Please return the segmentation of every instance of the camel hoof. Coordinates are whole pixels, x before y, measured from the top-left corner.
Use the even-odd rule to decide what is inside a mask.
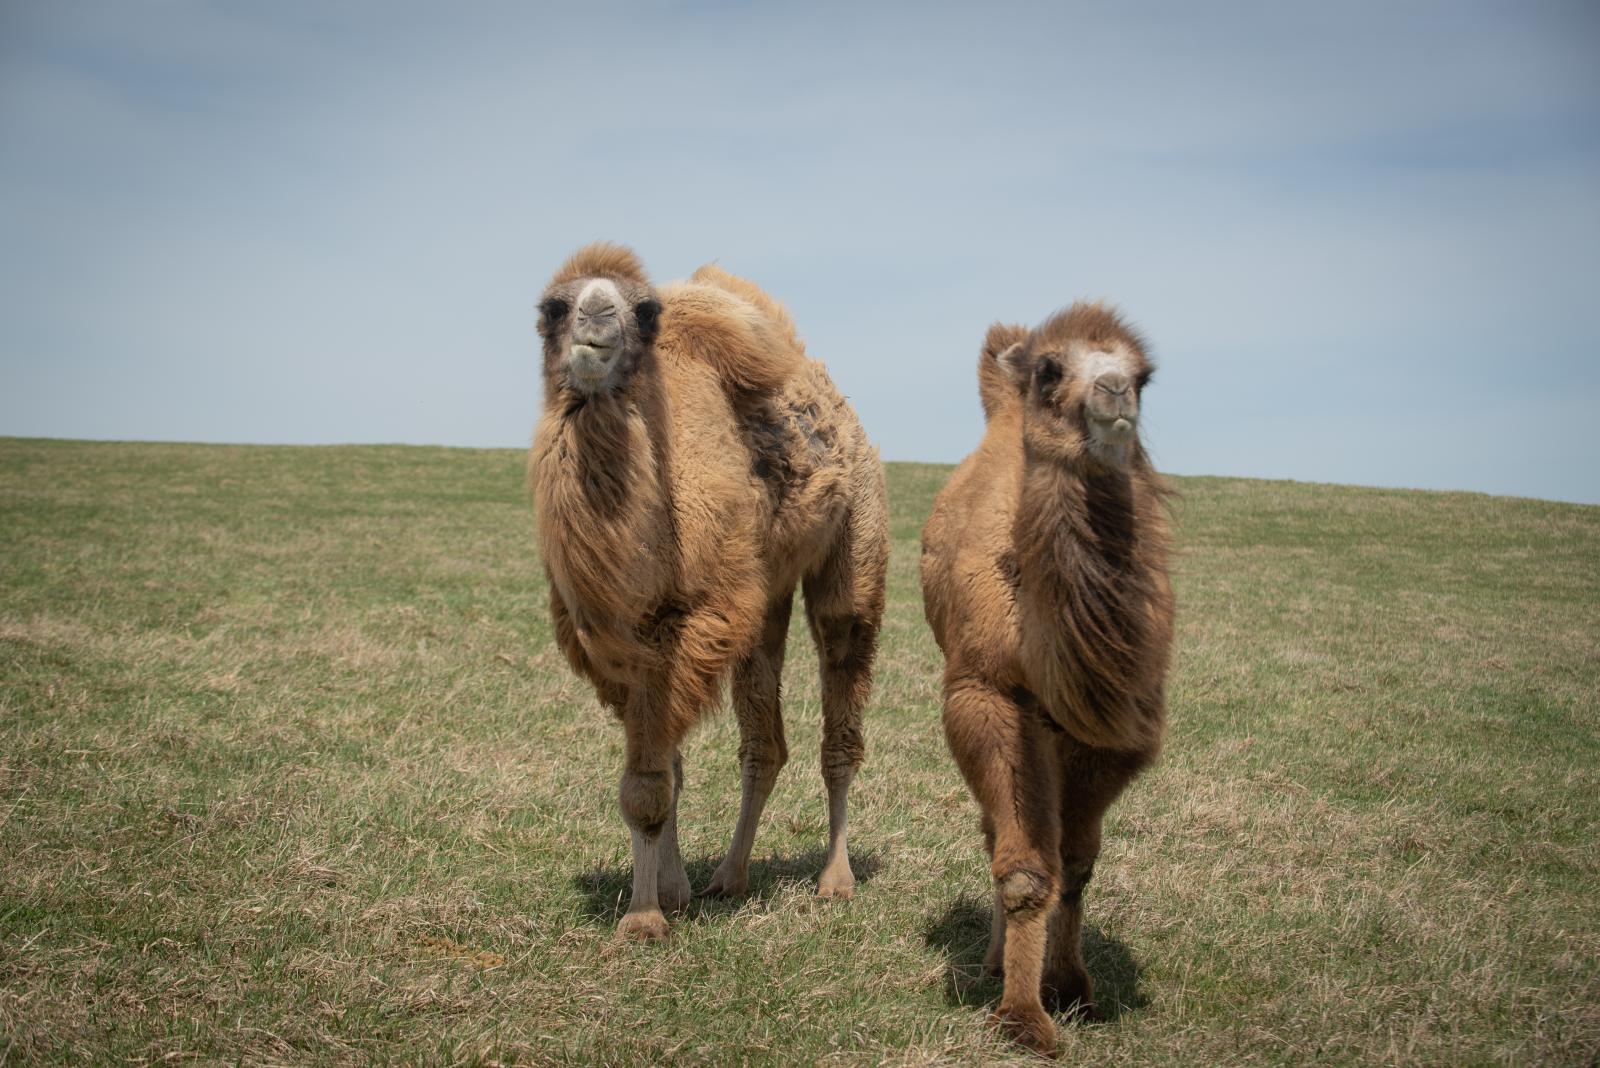
[[[842,872],[825,870],[819,879],[818,896],[824,898],[847,900],[853,897],[855,880],[849,869],[846,865]]]
[[[1092,993],[1092,983],[1085,972],[1078,975],[1058,980],[1046,977],[1042,984],[1042,1001],[1049,1010],[1081,1022],[1101,1022],[1104,1018],[1095,1005]]]
[[[1106,1018],[1100,1011],[1094,1001],[1078,996],[1067,997],[1051,994],[1047,989],[1043,994],[1043,1001],[1049,1011],[1060,1015],[1070,1020],[1081,1023],[1097,1023],[1104,1022]]]
[[[705,897],[728,899],[740,897],[746,893],[748,886],[748,875],[731,875],[719,867],[709,883],[700,894]]]
[[[658,888],[658,902],[663,913],[670,914],[682,913],[688,909],[691,899],[691,890],[686,880],[681,887]]]
[[[687,875],[680,871],[669,877],[664,874],[659,878],[657,899],[662,911],[669,914],[681,913],[687,909],[692,897],[692,891]]]
[[[666,940],[670,933],[670,928],[663,914],[658,910],[626,913],[619,922],[616,931],[616,937],[620,940],[645,942]]]
[[[1039,1007],[1008,1008],[1002,1004],[991,1017],[991,1021],[999,1026],[1006,1035],[1014,1041],[1042,1055],[1053,1057],[1056,1051],[1056,1028],[1050,1017]]]

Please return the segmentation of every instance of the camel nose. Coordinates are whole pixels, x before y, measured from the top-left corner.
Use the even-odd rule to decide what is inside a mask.
[[[581,314],[587,317],[599,317],[615,313],[615,305],[610,295],[598,287],[594,287],[585,295],[580,303],[579,310]]]
[[[1096,381],[1096,389],[1117,397],[1123,396],[1131,388],[1131,383],[1127,375],[1121,372],[1109,372],[1100,376]]]
[[[1122,371],[1108,371],[1095,378],[1093,390],[1087,400],[1087,414],[1101,427],[1101,438],[1118,444],[1133,438],[1138,417],[1138,396],[1130,377]]]

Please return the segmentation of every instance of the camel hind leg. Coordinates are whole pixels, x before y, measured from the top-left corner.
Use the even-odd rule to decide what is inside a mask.
[[[1060,809],[1061,829],[1061,888],[1059,904],[1051,919],[1048,952],[1042,982],[1044,1000],[1054,1008],[1090,1020],[1101,1018],[1093,998],[1093,985],[1085,967],[1081,947],[1083,899],[1101,848],[1102,823],[1107,809],[1151,758],[1151,754],[1089,748],[1064,735],[1059,740],[1061,775]]]
[[[780,685],[792,605],[792,593],[769,605],[761,637],[754,649],[735,668],[733,682],[733,702],[740,732],[741,806],[729,850],[704,891],[705,895],[732,897],[744,894],[748,883],[748,866],[760,817],[782,766],[786,763],[788,754],[782,723]]]
[[[991,929],[990,941],[984,960],[984,973],[990,977],[999,978],[1004,976],[1005,912],[997,890],[992,902]],[[995,854],[996,834],[994,820],[985,814],[981,821],[986,853],[992,863]]]
[[[657,889],[659,904],[664,913],[680,912],[688,907],[691,897],[691,889],[679,848],[677,812],[684,781],[682,754],[675,751],[672,762],[673,786],[671,809],[660,836]]]
[[[821,751],[822,773],[827,794],[829,826],[827,856],[817,891],[821,897],[852,897],[855,880],[848,859],[847,795],[856,771],[865,755],[861,721],[871,685],[871,671],[883,609],[887,553],[886,537],[853,510],[846,518],[841,535],[818,568],[803,580],[808,621],[818,652],[822,682],[823,732]]]

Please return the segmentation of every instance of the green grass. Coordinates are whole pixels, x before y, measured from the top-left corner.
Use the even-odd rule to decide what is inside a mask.
[[[988,884],[973,805],[945,751],[939,726],[939,657],[923,622],[916,573],[919,528],[948,467],[892,464],[892,594],[868,730],[869,756],[851,799],[857,898],[829,904],[811,896],[824,834],[814,656],[798,626],[785,680],[792,762],[780,778],[759,835],[748,900],[694,906],[664,947],[615,943],[610,932],[627,893],[628,841],[615,806],[621,734],[553,649],[519,453],[393,447],[287,448],[77,443],[0,439],[0,1062],[967,1063],[1025,1060],[982,1023],[999,990],[977,974],[987,932]],[[1180,621],[1166,756],[1114,809],[1088,907],[1090,964],[1111,1022],[1061,1028],[1063,1057],[1081,1063],[1594,1063],[1600,1042],[1600,508],[1482,497],[1208,478],[1182,480],[1177,512]],[[722,714],[691,739],[682,821],[692,880],[703,884],[726,844],[737,804],[736,729]]]

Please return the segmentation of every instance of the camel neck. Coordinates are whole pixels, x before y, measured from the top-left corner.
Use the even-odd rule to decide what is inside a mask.
[[[1040,551],[1032,554],[1034,565],[1059,573],[1062,568],[1080,566],[1089,561],[1114,568],[1127,564],[1137,536],[1134,478],[1127,472],[1108,469],[1089,463],[1042,456],[1027,448],[1016,524],[1020,542],[1032,542]]]
[[[569,393],[555,399],[561,439],[560,460],[569,478],[573,478],[589,511],[602,518],[615,516],[627,507],[657,503],[638,499],[659,483],[656,476],[661,467],[660,444],[666,429],[659,381],[651,364],[639,367],[622,389],[601,395],[581,397]]]
[[[1141,705],[1142,671],[1153,637],[1151,609],[1161,600],[1162,583],[1142,532],[1137,474],[1092,469],[1056,458],[1029,456],[1024,469],[1022,494],[1013,531],[1019,579],[1017,598],[1025,669],[1036,695],[1069,730],[1087,744],[1134,750],[1150,743],[1155,724],[1147,702]]]

